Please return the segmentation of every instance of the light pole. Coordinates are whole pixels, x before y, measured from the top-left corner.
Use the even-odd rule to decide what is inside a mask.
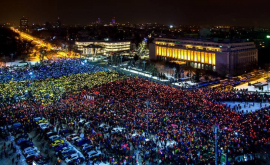
[[[173,68],[174,72],[173,78],[177,77],[176,76],[176,68],[175,67]]]
[[[143,61],[144,67],[144,71],[145,69],[145,67],[146,61]]]
[[[123,56],[121,54],[120,59],[121,57],[121,61],[120,66],[122,63]]]
[[[148,109],[149,105],[149,101],[148,98],[146,102],[147,110],[147,137],[148,135],[148,121],[149,123],[148,116]]]
[[[213,127],[213,131],[215,135],[215,165],[217,165],[217,137],[218,129],[219,129],[218,125],[214,125]]]

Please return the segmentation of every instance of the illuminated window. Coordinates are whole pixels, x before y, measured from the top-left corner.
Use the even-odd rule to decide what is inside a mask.
[[[200,53],[198,50],[197,55],[197,61],[200,62],[201,62]]]
[[[190,60],[193,61],[193,55],[194,51],[191,51],[191,56]]]
[[[194,51],[194,61],[197,62],[197,51]]]
[[[191,56],[190,58],[191,54],[190,56],[190,50],[188,50],[188,58],[189,62],[190,60]]]
[[[184,59],[187,60],[187,50],[184,50]]]
[[[209,64],[212,64],[212,53],[208,53],[209,58],[208,56],[209,62]]]
[[[177,49],[177,58],[180,59],[181,59],[181,53],[180,49]]]
[[[201,53],[201,62],[204,63],[205,61],[205,59],[204,54],[206,53],[202,52]]]
[[[181,59],[184,59],[184,51],[185,50],[181,49]]]
[[[215,53],[212,53],[212,64],[215,65],[216,64],[215,57]]]
[[[208,53],[205,53],[205,63],[208,63]]]

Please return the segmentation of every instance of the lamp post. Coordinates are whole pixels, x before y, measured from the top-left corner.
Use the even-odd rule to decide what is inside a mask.
[[[149,123],[148,116],[148,109],[149,105],[149,101],[148,98],[146,102],[147,110],[147,137],[148,135],[148,121]]]
[[[218,125],[214,125],[213,127],[213,131],[215,135],[215,165],[217,165],[217,137],[218,129],[219,129]]]
[[[173,68],[174,72],[173,78],[175,79],[176,75],[176,68],[175,67]]]
[[[122,63],[123,56],[121,54],[120,59],[121,57],[121,61],[120,66]]]
[[[145,67],[146,61],[143,61],[144,67],[144,71],[145,69]]]

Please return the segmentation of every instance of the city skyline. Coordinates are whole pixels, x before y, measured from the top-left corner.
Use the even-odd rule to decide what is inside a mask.
[[[30,23],[34,23],[55,22],[59,16],[64,24],[89,24],[96,21],[99,17],[104,23],[109,23],[114,16],[117,22],[124,23],[128,22],[135,23],[155,23],[155,22],[168,25],[171,24],[196,25],[218,25],[241,26],[270,26],[270,18],[267,17],[270,13],[268,9],[270,2],[262,1],[255,1],[248,0],[244,3],[230,0],[226,1],[226,3],[222,3],[211,0],[204,2],[196,0],[192,2],[182,1],[169,1],[165,2],[160,0],[154,1],[147,1],[145,2],[141,0],[135,1],[125,1],[119,0],[111,2],[90,1],[82,0],[76,2],[68,0],[64,1],[60,0],[56,1],[49,0],[45,2],[42,1],[26,0],[27,1],[15,3],[8,1],[1,2],[0,13],[0,22],[3,23],[8,22],[17,25],[21,17],[24,16],[28,18]]]

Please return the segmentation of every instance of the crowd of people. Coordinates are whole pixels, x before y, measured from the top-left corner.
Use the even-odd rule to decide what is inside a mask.
[[[33,118],[39,116],[45,117],[52,123],[68,123],[72,122],[77,123],[82,118],[91,122],[89,129],[80,129],[95,145],[101,144],[105,149],[107,153],[113,152],[115,157],[105,156],[105,159],[110,162],[117,161],[119,164],[125,162],[133,162],[136,148],[143,152],[149,154],[141,154],[143,163],[147,161],[154,164],[157,156],[158,161],[185,164],[204,164],[214,162],[215,143],[215,137],[213,131],[213,125],[217,124],[219,126],[218,133],[218,157],[221,158],[221,153],[226,153],[230,159],[240,155],[254,153],[259,153],[264,151],[264,147],[270,145],[270,111],[269,107],[265,107],[253,113],[242,114],[220,104],[218,102],[226,100],[235,101],[260,101],[270,99],[266,96],[257,94],[251,94],[245,91],[222,91],[218,89],[205,88],[188,90],[184,89],[179,89],[163,85],[139,78],[134,78],[122,76],[115,72],[99,72],[90,74],[77,74],[51,79],[42,80],[30,83],[28,82],[18,82],[20,87],[13,86],[8,89],[4,85],[1,92],[6,96],[19,91],[32,91],[28,99],[21,101],[10,101],[3,100],[0,108],[0,125],[3,126],[9,125],[15,122],[21,122],[29,132],[33,127]],[[57,86],[57,82],[60,82],[65,89],[65,95],[60,99],[52,99],[49,105],[42,103],[43,98],[38,99],[34,99],[41,89],[55,93]],[[111,134],[107,136],[99,132],[98,127],[102,124],[106,124],[111,128],[121,127],[126,129],[122,134]],[[149,143],[145,140],[148,139],[155,145],[151,145],[152,149],[149,149]],[[85,96],[94,96],[95,103]]]
[[[32,100],[46,103],[58,100],[67,92],[73,92],[77,93],[82,89],[86,89],[94,87],[92,86],[100,85],[109,81],[114,81],[126,77],[114,71],[102,71],[95,73],[85,73],[72,75],[68,76],[64,76],[59,78],[53,78],[44,80],[28,81],[15,81],[13,82],[0,84],[0,103],[2,104],[6,102],[12,103],[17,102],[28,99],[32,99]]]
[[[15,68],[10,67],[0,68],[1,69],[0,73],[0,83],[6,83],[12,81],[17,81],[36,80],[52,78],[57,78],[59,77],[72,75],[82,73],[90,73],[102,71],[109,71],[105,68],[99,67],[100,66],[90,64],[87,60],[73,59],[61,59],[61,58],[57,60],[50,60],[44,61],[41,63],[37,63],[36,65],[26,68]]]

